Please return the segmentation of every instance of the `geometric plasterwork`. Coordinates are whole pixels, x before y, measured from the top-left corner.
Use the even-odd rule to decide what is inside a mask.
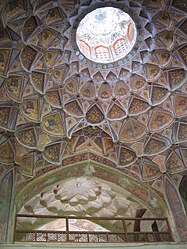
[[[161,177],[161,173],[158,165],[150,160],[146,159],[144,159],[142,163],[143,167],[142,165],[142,176],[143,180],[148,182],[154,180],[154,179],[159,177],[160,175]]]
[[[171,113],[168,111],[160,109],[157,109],[155,108],[150,116],[151,116],[149,120],[149,130],[153,132],[156,132],[161,130],[167,127],[173,120],[172,113]]]
[[[154,187],[162,191],[162,179],[163,173],[172,174],[185,172],[187,165],[184,155],[187,139],[187,84],[186,80],[187,70],[187,38],[185,1],[147,1],[146,5],[141,1],[120,1],[115,0],[107,1],[80,1],[79,5],[71,1],[30,1],[8,1],[1,3],[0,38],[0,149],[0,162],[6,164],[18,164],[18,171],[26,180],[34,178],[38,175],[75,161],[93,160],[125,172]],[[119,8],[128,14],[135,23],[137,35],[135,44],[129,53],[125,57],[110,63],[98,63],[90,60],[80,51],[76,43],[76,30],[82,18],[92,10],[107,5]]]
[[[180,152],[177,153],[177,151],[168,151],[168,155],[166,159],[166,167],[169,173],[173,174],[176,173],[180,172],[184,170],[184,164],[182,158],[180,156]]]
[[[84,175],[79,177],[74,177],[61,181],[54,185],[50,186],[50,189],[46,189],[38,193],[32,198],[25,203],[19,211],[20,214],[49,215],[68,215],[68,214],[81,216],[86,215],[93,216],[120,217],[118,216],[135,217],[137,209],[144,208],[148,217],[154,216],[154,210],[159,207],[161,207],[157,214],[159,216],[165,212],[165,208],[158,199],[153,205],[148,206],[150,199],[149,199],[144,203],[142,203],[136,199],[136,195],[134,195],[129,192],[129,188],[125,189],[121,186],[115,187],[113,184],[95,177],[89,177]],[[21,219],[18,218],[18,224],[19,228],[30,227],[35,228],[42,224],[42,222],[39,218],[31,219],[27,218]],[[121,225],[116,222],[114,223],[107,222],[104,226],[111,230],[113,230],[112,226],[119,230]],[[129,229],[133,231],[133,224],[129,224]],[[128,185],[132,183],[127,179]]]

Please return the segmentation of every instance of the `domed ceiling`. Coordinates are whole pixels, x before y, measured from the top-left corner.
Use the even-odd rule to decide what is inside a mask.
[[[126,56],[131,50],[135,43],[136,39],[136,29],[135,24],[131,17],[126,13],[120,9],[112,7],[102,7],[94,10],[87,14],[81,21],[77,29],[76,34],[76,41],[79,48],[82,53],[89,59],[96,62],[105,63],[113,62]]]
[[[85,160],[92,160],[134,177],[159,191],[163,193],[163,175],[169,174],[177,184],[182,178],[181,173],[187,169],[187,79],[186,75],[187,61],[187,21],[186,17],[187,5],[186,0],[163,1],[159,0],[117,1],[101,1],[83,0],[79,2],[60,0],[56,1],[42,0],[9,0],[5,3],[1,2],[0,48],[0,130],[1,134],[0,147],[0,160],[3,165],[1,171],[14,164],[18,166],[18,188],[41,175],[54,169]],[[100,63],[87,58],[79,49],[76,39],[76,31],[82,19],[89,13],[95,9],[107,6],[114,7],[128,14],[134,23],[137,34],[134,45],[126,56],[109,63]]]

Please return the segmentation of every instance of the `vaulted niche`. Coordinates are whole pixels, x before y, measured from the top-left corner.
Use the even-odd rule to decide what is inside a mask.
[[[109,170],[94,163],[82,164],[74,166],[68,166],[67,168],[56,171],[44,177],[40,177],[37,181],[23,190],[18,199],[17,213],[22,215],[22,217],[17,216],[17,241],[26,241],[28,234],[28,229],[32,234],[38,233],[38,239],[48,237],[47,233],[55,232],[59,234],[59,230],[69,238],[79,232],[98,232],[109,233],[121,238],[119,234],[124,233],[134,234],[143,232],[149,234],[153,232],[161,232],[165,241],[170,240],[170,236],[168,231],[167,223],[164,218],[167,217],[167,208],[163,200],[159,196],[154,189],[148,188],[134,179],[124,174],[119,174],[114,170]],[[32,240],[31,235],[31,241],[34,241],[36,237]],[[48,186],[44,186],[46,182]],[[67,238],[63,239],[67,242]]]
[[[109,63],[114,62],[125,57],[132,49],[136,41],[137,35],[136,25],[130,15],[120,9],[112,7],[102,7],[94,10],[88,13],[80,22],[77,29],[76,36],[76,41],[78,46],[83,55],[92,61],[99,63]]]

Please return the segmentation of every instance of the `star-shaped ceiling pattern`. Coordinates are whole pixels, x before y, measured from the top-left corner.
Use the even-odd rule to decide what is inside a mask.
[[[98,1],[82,1],[76,5],[74,1],[24,0],[13,1],[9,0],[5,4],[1,4],[2,14],[0,29],[0,75],[1,89],[0,116],[1,138],[0,145],[1,163],[10,165],[15,163],[19,165],[19,172],[18,181],[23,182],[39,175],[42,168],[45,172],[66,164],[69,158],[69,162],[73,163],[77,160],[74,156],[87,151],[91,152],[85,159],[92,159],[97,157],[96,161],[102,163],[109,162],[109,166],[114,167],[141,180],[162,191],[162,173],[168,172],[178,179],[177,174],[186,170],[187,156],[187,84],[186,79],[187,57],[187,21],[186,17],[187,5],[186,0],[163,1],[159,0],[119,1],[110,1],[114,7],[118,5],[135,19],[139,36],[136,44],[132,51],[122,60],[109,64],[100,64],[87,60],[77,48],[74,32],[79,20],[93,8],[105,4]]]

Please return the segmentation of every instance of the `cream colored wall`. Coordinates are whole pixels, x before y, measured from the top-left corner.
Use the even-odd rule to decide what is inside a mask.
[[[32,249],[37,248],[41,249],[52,248],[57,248],[70,249],[68,248],[75,249],[89,248],[94,249],[102,249],[104,248],[109,249],[113,249],[113,248],[117,249],[121,249],[125,248],[134,249],[140,248],[145,249],[186,249],[187,247],[187,242],[183,243],[173,243],[147,244],[142,243],[122,244],[75,244],[56,244],[50,243],[52,244],[47,243],[43,244],[39,243],[35,244],[31,243],[23,244],[24,243],[19,243],[8,245],[6,245],[0,244],[0,248],[5,249],[23,249],[27,248]]]

